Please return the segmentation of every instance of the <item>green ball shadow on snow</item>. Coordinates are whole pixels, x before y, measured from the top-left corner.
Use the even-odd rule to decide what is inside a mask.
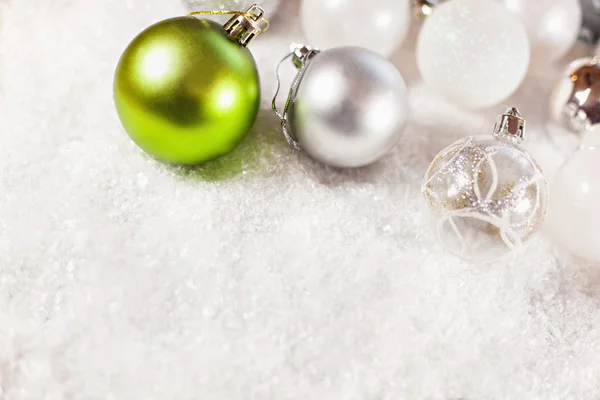
[[[269,110],[261,110],[253,127],[246,137],[234,151],[225,156],[201,165],[193,166],[166,165],[166,169],[185,180],[200,182],[221,182],[231,180],[248,173],[258,173],[270,164],[274,162],[273,151],[277,151],[285,145],[282,135],[278,134],[280,127],[279,119]]]

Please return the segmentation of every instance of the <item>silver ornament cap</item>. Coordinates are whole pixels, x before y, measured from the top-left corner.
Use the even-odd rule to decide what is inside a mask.
[[[297,44],[293,44],[290,48],[293,54],[292,59],[293,64],[295,65],[297,69],[301,69],[313,58],[320,53],[320,50],[311,47],[306,45]]]
[[[499,116],[493,132],[494,137],[502,141],[517,145],[523,142],[526,123],[519,112],[517,108],[513,107],[507,109],[503,114]]]

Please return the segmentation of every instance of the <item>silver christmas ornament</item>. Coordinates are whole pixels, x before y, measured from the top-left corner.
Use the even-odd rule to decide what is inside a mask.
[[[550,97],[549,111],[551,125],[547,128],[557,143],[572,150],[582,145],[600,145],[600,58],[584,58],[575,61],[569,65],[556,82]]]
[[[516,109],[511,108],[502,115],[495,127],[493,136],[469,136],[449,146],[436,157],[427,171],[422,187],[422,193],[428,205],[437,215],[437,231],[441,244],[456,255],[473,262],[485,262],[497,260],[519,247],[540,227],[546,216],[548,201],[547,184],[541,169],[534,159],[518,145],[523,139],[525,123]]]
[[[391,150],[401,137],[407,122],[408,110],[407,88],[399,71],[383,57],[372,51],[356,47],[340,47],[321,52],[304,46],[297,46],[282,61],[291,58],[299,71],[291,88],[285,108],[281,114],[275,105],[276,95],[273,101],[273,108],[282,121],[282,126],[287,139],[294,148],[303,150],[314,159],[331,166],[344,168],[365,166],[378,160]]]
[[[580,39],[585,42],[591,44],[595,44],[600,38],[600,0],[580,0],[581,3],[583,19],[582,24],[582,28],[580,34]]]

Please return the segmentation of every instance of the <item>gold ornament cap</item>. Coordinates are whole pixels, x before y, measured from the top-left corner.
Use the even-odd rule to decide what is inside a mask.
[[[261,26],[261,22],[264,21],[264,9],[254,3],[245,13],[236,15],[229,20],[224,26],[224,28],[228,35],[236,41],[241,47],[246,47],[252,39],[266,30]]]

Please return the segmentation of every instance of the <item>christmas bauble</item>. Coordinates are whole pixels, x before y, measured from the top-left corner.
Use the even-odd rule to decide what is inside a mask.
[[[596,0],[580,0],[583,13],[582,29],[581,30],[580,37],[585,43],[595,44],[600,38],[600,1]]]
[[[526,28],[530,40],[532,55],[532,61],[539,65],[545,65],[545,63],[557,61],[566,54],[576,41],[581,27],[582,17],[581,6],[579,0],[499,0],[507,9],[517,16]]]
[[[550,97],[549,107],[550,121],[548,125],[548,130],[555,142],[572,151],[580,146],[600,145],[600,59],[592,58],[584,58],[572,62],[561,76],[557,79]]]
[[[340,46],[357,46],[372,50],[384,56],[389,56],[398,48],[405,38],[409,28],[411,16],[409,0],[303,0],[301,7],[301,19],[304,32],[310,43],[321,49],[327,49]]]
[[[548,217],[548,228],[554,239],[561,245],[578,257],[600,263],[600,173],[600,147],[578,151],[557,173],[551,187],[551,204]]]
[[[245,137],[257,117],[260,100],[259,76],[251,53],[228,35],[222,26],[212,21],[189,17],[179,17],[160,22],[150,27],[137,36],[126,49],[117,66],[114,82],[114,98],[117,110],[123,126],[134,142],[151,155],[165,162],[181,164],[197,164],[212,160],[228,153]]]
[[[430,208],[438,215],[437,230],[440,241],[445,248],[463,258],[475,262],[487,262],[501,258],[522,245],[541,225],[545,217],[548,203],[546,182],[540,167],[528,153],[510,140],[499,140],[500,136],[469,136],[453,144],[441,152],[433,161],[425,176],[422,192]],[[512,129],[507,121],[505,129]]]
[[[335,167],[359,167],[375,162],[387,153],[399,140],[403,132],[407,121],[408,109],[407,88],[399,71],[388,61],[377,53],[357,47],[339,47],[322,52],[312,58],[307,68],[289,109],[289,123],[292,134],[302,149],[316,160]]]
[[[511,95],[520,85],[527,71],[529,64],[529,43],[525,29],[519,20],[501,5],[490,0],[453,0],[444,2],[435,8],[431,16],[427,17],[421,29],[417,44],[417,61],[423,80],[432,88],[451,101],[462,107],[474,109],[487,107],[501,102]]]

